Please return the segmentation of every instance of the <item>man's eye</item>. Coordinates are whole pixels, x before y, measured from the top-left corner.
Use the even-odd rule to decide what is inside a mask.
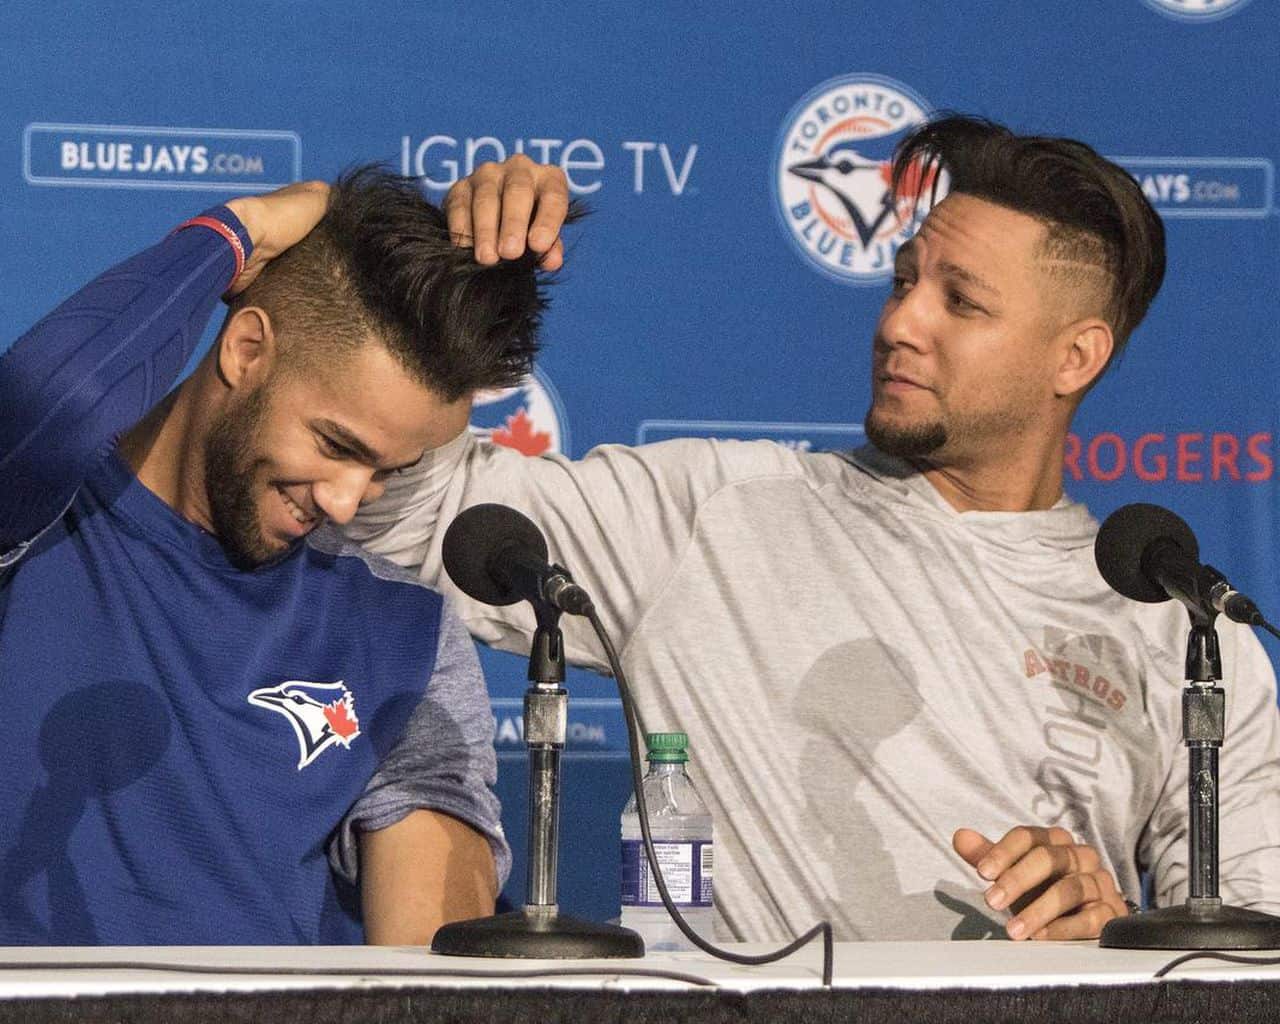
[[[948,301],[951,306],[957,310],[963,312],[980,311],[981,307],[971,301],[961,293],[953,291],[948,294]]]
[[[353,452],[349,449],[325,435],[319,435],[322,448],[327,456],[340,459],[349,459],[355,457]]]
[[[892,292],[895,296],[904,294],[909,289],[913,282],[909,277],[901,274],[896,274],[892,279]]]

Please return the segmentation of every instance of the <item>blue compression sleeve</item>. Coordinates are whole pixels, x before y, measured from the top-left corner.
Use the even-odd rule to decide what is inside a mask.
[[[106,271],[50,313],[0,356],[0,556],[33,538],[64,512],[86,472],[124,430],[141,418],[171,388],[199,340],[220,294],[228,287],[237,263],[230,243],[209,227],[193,226],[173,233],[158,244]],[[241,223],[225,206],[206,213],[232,229],[241,240],[247,257],[252,245]]]

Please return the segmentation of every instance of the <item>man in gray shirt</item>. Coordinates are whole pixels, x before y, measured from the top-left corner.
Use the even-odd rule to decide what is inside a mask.
[[[1063,448],[1074,410],[1143,317],[1164,276],[1162,224],[1128,174],[1076,141],[1018,136],[988,122],[952,117],[918,129],[898,151],[894,180],[942,166],[952,185],[896,259],[895,280],[874,336],[867,449],[841,454],[800,453],[766,442],[679,441],[637,448],[602,446],[577,463],[554,455],[534,460],[463,437],[432,453],[359,514],[349,533],[456,597],[464,622],[484,642],[525,651],[534,623],[526,607],[487,607],[458,594],[440,568],[442,529],[465,506],[499,500],[526,511],[547,533],[551,551],[593,595],[621,650],[647,728],[685,730],[700,757],[700,782],[717,822],[717,922],[721,938],[780,941],[826,916],[843,939],[1091,937],[1138,896],[1140,872],[1151,872],[1158,906],[1186,897],[1186,760],[1179,728],[1186,615],[1174,605],[1141,606],[1112,593],[1093,567],[1094,518],[1063,494]],[[1222,630],[1228,709],[1221,817],[1223,895],[1230,903],[1280,910],[1280,738],[1273,671],[1255,637],[1228,624]],[[528,245],[560,263],[555,221],[567,195],[555,171],[521,160],[483,169],[450,196],[451,231],[473,239],[481,261],[518,255],[537,199]],[[595,639],[577,622],[566,625],[566,651],[577,664],[608,671]]]

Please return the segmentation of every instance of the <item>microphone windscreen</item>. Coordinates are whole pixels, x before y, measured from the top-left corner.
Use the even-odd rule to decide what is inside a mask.
[[[1162,540],[1171,542],[1181,549],[1196,563],[1199,559],[1198,543],[1191,529],[1179,516],[1160,506],[1147,503],[1132,503],[1115,510],[1103,523],[1095,541],[1095,559],[1098,570],[1108,584],[1122,595],[1141,602],[1158,603],[1169,599],[1169,594],[1143,571],[1143,555],[1154,542]]]
[[[531,520],[516,510],[501,504],[487,503],[473,506],[460,513],[448,527],[442,545],[442,560],[447,573],[457,587],[473,599],[490,605],[509,605],[521,599],[504,580],[495,574],[496,556],[509,549],[533,553],[542,563],[547,560],[548,548],[541,531]]]

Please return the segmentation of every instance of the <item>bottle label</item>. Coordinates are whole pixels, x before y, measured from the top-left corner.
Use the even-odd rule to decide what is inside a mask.
[[[714,847],[712,841],[702,840],[654,842],[654,846],[661,872],[671,898],[678,907],[711,908],[713,899],[713,875]],[[659,907],[663,905],[656,883],[650,871],[642,840],[622,840],[622,855],[621,906],[626,907]]]

